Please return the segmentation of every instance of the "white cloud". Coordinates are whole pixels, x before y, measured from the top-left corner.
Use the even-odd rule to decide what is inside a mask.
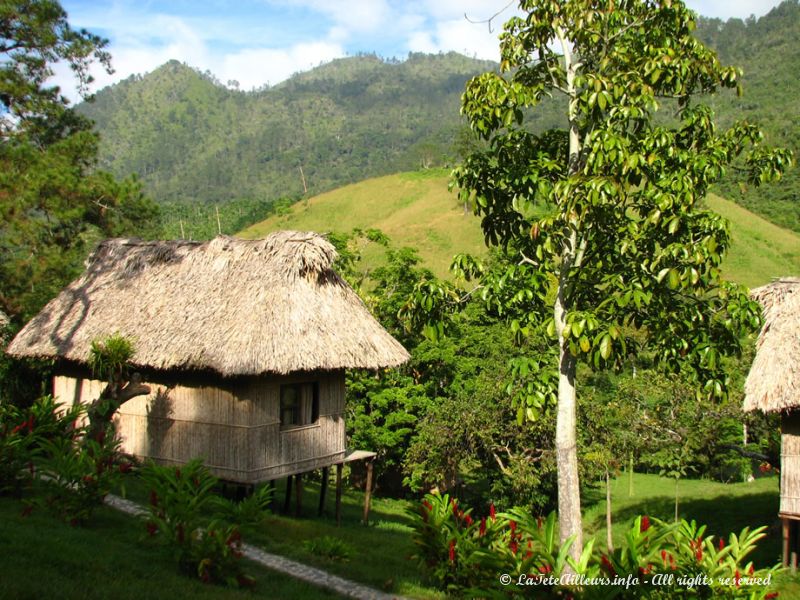
[[[780,0],[687,0],[687,5],[693,10],[703,16],[710,17],[716,17],[725,20],[732,17],[745,18],[753,14],[757,16],[762,16],[782,1]]]
[[[268,48],[248,48],[223,57],[219,70],[209,68],[224,82],[235,80],[240,83],[241,89],[248,90],[268,82],[272,84],[285,80],[294,73],[307,70],[320,64],[345,55],[343,48],[337,44],[322,42],[298,44],[289,48],[274,49]]]
[[[221,81],[238,80],[242,89],[278,83],[292,74],[349,53],[374,51],[383,56],[404,56],[408,51],[423,52],[454,51],[481,58],[499,60],[499,42],[497,38],[505,21],[517,12],[516,3],[505,0],[269,0],[217,0],[214,4],[131,0],[62,0],[74,26],[100,32],[111,39],[110,48],[116,73],[110,76],[95,67],[95,90],[135,73],[146,73],[174,58],[202,70],[211,70]],[[720,17],[762,15],[780,0],[688,0],[688,4],[701,14]],[[76,95],[69,70],[60,65],[53,80],[73,99]]]
[[[470,56],[475,56],[482,59],[499,60],[499,50],[498,29],[490,33],[485,24],[477,24],[471,23],[463,18],[443,21],[435,23],[432,31],[415,32],[408,39],[409,50],[422,52],[455,51]]]

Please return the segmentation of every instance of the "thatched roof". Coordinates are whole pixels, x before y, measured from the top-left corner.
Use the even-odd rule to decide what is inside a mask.
[[[791,408],[800,407],[800,278],[783,278],[752,291],[752,297],[762,305],[764,313],[764,324],[757,341],[756,354],[745,384],[744,411],[757,410],[773,412]]]
[[[134,365],[161,370],[212,370],[226,376],[351,368],[377,368],[401,365],[410,357],[404,348],[376,321],[354,291],[331,268],[337,252],[329,242],[316,233],[285,231],[272,234],[263,240],[247,241],[222,236],[205,243],[185,241],[151,242],[116,238],[102,243],[90,257],[85,274],[68,286],[22,329],[6,350],[15,356],[52,357],[85,364],[92,341],[118,332],[135,342]]]

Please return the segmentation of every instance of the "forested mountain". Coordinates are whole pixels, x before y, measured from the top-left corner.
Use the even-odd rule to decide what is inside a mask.
[[[102,137],[102,165],[116,173],[138,173],[152,196],[159,201],[219,202],[242,197],[256,199],[302,196],[305,182],[308,192],[319,192],[368,177],[441,161],[442,154],[450,153],[460,123],[459,100],[467,78],[494,65],[452,53],[445,55],[412,55],[405,61],[388,62],[367,54],[333,61],[271,88],[249,93],[227,89],[210,76],[173,61],[142,77],[134,76],[97,94],[95,102],[81,107],[83,113],[95,120]]]
[[[444,55],[412,54],[406,61],[385,61],[371,54],[340,59],[295,76],[279,85],[250,93],[226,88],[212,77],[173,61],[144,76],[135,76],[99,92],[94,103],[80,106],[83,113],[95,120],[101,136],[101,166],[117,174],[138,173],[150,194],[159,202],[221,203],[235,199],[248,199],[244,209],[236,208],[240,215],[277,198],[298,198],[369,177],[455,160],[459,141],[464,142],[458,103],[467,78],[497,65],[451,53]],[[700,19],[696,36],[717,49],[723,62],[742,66],[744,95],[726,94],[714,100],[722,126],[740,117],[759,121],[770,143],[800,149],[800,89],[795,72],[800,60],[800,7],[797,0],[787,0],[761,19],[739,20]],[[800,231],[800,176],[794,168],[783,183],[754,191],[732,182],[720,192],[778,224]],[[559,118],[545,107],[530,121],[537,128],[552,127]]]

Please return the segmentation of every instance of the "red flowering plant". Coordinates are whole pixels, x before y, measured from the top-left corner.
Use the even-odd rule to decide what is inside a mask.
[[[243,572],[239,562],[241,555],[241,543],[240,525],[250,522],[257,522],[263,519],[271,494],[262,487],[239,505],[215,494],[214,489],[218,481],[202,464],[201,460],[196,459],[180,467],[167,467],[149,463],[140,470],[140,477],[149,489],[148,515],[144,518],[147,536],[174,548],[177,563],[182,571],[208,583],[223,583],[235,586],[251,586],[255,581]]]
[[[470,597],[502,597],[525,595],[541,598],[571,597],[595,600],[617,598],[748,598],[754,600],[770,598],[771,576],[777,568],[757,570],[746,559],[763,535],[764,528],[743,530],[739,535],[731,534],[726,542],[704,535],[706,529],[691,522],[669,523],[646,516],[636,518],[625,536],[625,541],[614,552],[606,554],[595,549],[592,540],[584,546],[577,562],[568,557],[571,541],[560,545],[554,512],[545,518],[534,517],[519,509],[498,513],[490,510],[490,516],[478,519],[447,495],[427,495],[418,511],[414,512],[414,539],[423,571],[441,587],[454,595]],[[565,578],[568,566],[576,578]]]
[[[498,572],[501,567],[500,558],[490,551],[491,543],[497,536],[501,526],[494,515],[494,509],[490,509],[491,517],[473,518],[471,509],[462,506],[448,495],[428,494],[423,500],[418,510],[410,512],[414,522],[415,529],[413,537],[417,550],[415,557],[420,563],[426,574],[439,585],[453,593],[461,593],[476,586]]]
[[[765,526],[752,530],[746,528],[738,535],[730,533],[727,544],[721,537],[705,536],[706,527],[682,520],[677,523],[669,523],[645,516],[636,519],[626,535],[624,545],[611,554],[602,554],[599,559],[604,577],[618,580],[635,580],[637,584],[629,587],[612,586],[605,591],[597,589],[598,597],[631,598],[745,598],[756,600],[770,597],[770,586],[777,567],[756,570],[752,562],[745,562],[746,558],[755,548],[758,541],[764,537]]]
[[[56,437],[52,439],[43,439],[39,441],[39,448],[34,457],[34,462],[38,475],[37,484],[43,491],[32,501],[36,504],[42,504],[74,525],[85,523],[107,495],[119,482],[121,475],[115,463],[118,456],[119,440],[108,440],[101,444],[94,440],[84,439],[78,443],[70,436],[64,437]]]
[[[4,402],[0,403],[0,494],[21,495],[23,489],[29,487],[33,479],[35,457],[42,454],[41,441],[60,438],[75,439],[83,430],[75,424],[84,410],[80,405],[68,408],[56,403],[51,396],[45,396],[36,400],[31,407],[23,410],[10,403]]]
[[[532,588],[524,585],[502,585],[497,578],[502,574],[509,576],[512,584],[535,577],[537,597],[559,596],[564,590],[559,586],[549,582],[560,576],[569,563],[577,573],[585,573],[590,567],[591,543],[585,548],[579,563],[572,562],[568,555],[571,541],[563,546],[559,545],[555,513],[544,519],[533,517],[520,510],[497,513],[492,504],[486,517],[472,517],[472,512],[447,495],[430,494],[425,496],[419,509],[413,512],[415,530],[413,538],[417,548],[416,556],[427,575],[440,586],[455,595],[483,597],[492,596],[502,597],[529,594]]]

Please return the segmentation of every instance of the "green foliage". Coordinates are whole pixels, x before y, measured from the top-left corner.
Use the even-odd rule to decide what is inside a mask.
[[[129,361],[135,353],[133,343],[118,332],[103,339],[93,340],[90,347],[89,366],[93,373],[97,378],[111,382],[118,382],[126,377]]]
[[[234,586],[248,587],[255,581],[242,570],[239,560],[242,556],[240,526],[249,522],[258,522],[263,518],[271,497],[269,491],[260,490],[239,505],[214,494],[213,490],[219,481],[202,465],[201,459],[196,459],[181,467],[168,467],[149,464],[140,470],[141,478],[149,489],[149,512],[145,523],[148,534],[159,542],[173,548],[178,565],[182,571],[207,583],[223,583]]]
[[[36,465],[41,460],[46,460],[54,454],[48,444],[58,444],[63,440],[75,441],[84,431],[78,424],[83,413],[82,407],[77,406],[66,409],[50,396],[44,396],[37,399],[30,407],[23,409],[10,402],[0,402],[0,494],[8,493],[19,495],[32,484]]]
[[[32,502],[46,507],[65,520],[74,525],[86,523],[106,496],[119,482],[121,471],[115,465],[118,456],[119,440],[105,440],[102,444],[92,439],[85,439],[77,443],[70,435],[41,441],[34,462],[44,490],[42,495]]]
[[[134,76],[98,93],[94,103],[81,106],[81,112],[96,121],[102,135],[101,166],[119,175],[135,172],[145,181],[148,192],[160,202],[220,204],[239,198],[272,200],[282,197],[300,198],[305,194],[303,178],[311,195],[372,176],[449,162],[450,146],[462,123],[456,107],[465,81],[477,71],[492,68],[492,64],[451,53],[444,55],[416,55],[402,62],[365,55],[336,60],[305,73],[301,73],[276,86],[250,92],[227,89],[211,77],[172,60],[144,77]]]
[[[73,111],[56,87],[48,87],[47,82],[57,62],[68,65],[77,76],[78,88],[83,94],[91,78],[88,72],[93,60],[109,70],[109,55],[104,49],[107,41],[85,31],[71,29],[59,3],[51,0],[13,0],[0,6],[0,193],[0,290],[0,308],[16,321],[27,320],[78,273],[89,249],[98,238],[136,231],[143,235],[153,232],[153,224],[158,214],[157,208],[145,198],[136,180],[116,181],[107,173],[94,170],[97,153],[97,135],[91,132],[91,122]]]
[[[419,509],[410,512],[414,522],[414,538],[421,567],[438,586],[453,594],[486,597],[528,596],[534,588],[537,597],[614,598],[772,598],[769,584],[779,567],[756,570],[752,562],[746,561],[758,542],[765,537],[765,526],[752,530],[746,528],[738,535],[730,534],[726,541],[705,535],[705,527],[684,520],[672,525],[646,516],[636,518],[626,534],[624,545],[611,554],[600,553],[591,541],[577,553],[580,558],[574,561],[569,555],[572,539],[559,544],[555,512],[544,518],[535,518],[520,509],[497,514],[492,504],[487,516],[479,518],[448,495],[427,494]],[[571,567],[579,584],[564,576],[567,565]],[[500,573],[508,578],[497,581]]]
[[[336,537],[328,536],[323,536],[318,538],[307,540],[302,544],[307,552],[331,562],[344,562],[350,560],[354,553],[353,547],[346,542]]]

